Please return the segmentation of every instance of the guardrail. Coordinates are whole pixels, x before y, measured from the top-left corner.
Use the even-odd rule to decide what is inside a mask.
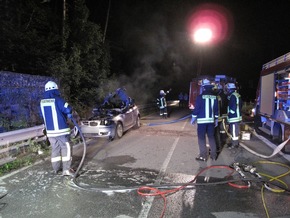
[[[6,146],[10,144],[25,140],[38,137],[42,137],[44,135],[43,132],[44,125],[38,125],[40,126],[33,127],[17,130],[1,133],[0,134],[0,148],[4,146]]]
[[[0,165],[10,162],[16,159],[12,154],[20,148],[30,145],[29,144],[28,140],[34,140],[41,141],[45,140],[46,137],[44,136],[43,131],[44,125],[41,125],[37,126],[23,129],[0,133]]]

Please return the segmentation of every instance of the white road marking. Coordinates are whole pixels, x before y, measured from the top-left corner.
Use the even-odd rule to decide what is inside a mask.
[[[169,152],[164,162],[163,163],[158,175],[155,183],[153,184],[155,185],[159,185],[161,182],[163,176],[166,171],[167,168],[173,154],[177,144],[180,138],[180,136],[178,136],[173,143]],[[151,208],[155,197],[153,196],[148,196],[150,197],[146,197],[146,199],[142,206],[142,209],[138,217],[139,218],[147,218],[149,214],[149,212]],[[188,122],[184,122],[184,124],[181,129],[182,131],[187,123]]]

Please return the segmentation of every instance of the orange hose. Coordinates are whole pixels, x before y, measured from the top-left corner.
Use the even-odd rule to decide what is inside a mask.
[[[141,186],[141,187],[137,189],[137,193],[141,196],[158,196],[162,197],[164,203],[162,213],[160,217],[162,218],[164,216],[166,208],[166,195],[169,194],[174,193],[185,188],[189,185],[191,185],[195,180],[196,182],[197,177],[207,170],[217,168],[222,169],[226,169],[231,171],[229,175],[227,177],[231,176],[231,175],[236,171],[228,166],[224,166],[220,165],[221,166],[214,165],[213,166],[209,166],[200,171],[192,180],[187,183],[176,188],[163,191],[161,191],[157,188],[146,186]],[[146,193],[146,191],[151,191],[148,193]],[[227,183],[230,185],[233,183]]]

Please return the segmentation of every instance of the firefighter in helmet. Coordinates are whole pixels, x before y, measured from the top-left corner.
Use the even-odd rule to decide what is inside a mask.
[[[60,171],[62,171],[62,175],[67,176],[73,176],[74,172],[71,168],[72,156],[71,147],[69,142],[70,138],[70,129],[67,123],[67,118],[72,119],[72,108],[60,95],[57,84],[52,81],[50,81],[45,84],[45,89],[44,98],[40,101],[41,112],[43,117],[46,130],[46,134],[52,147],[51,158],[52,167],[56,175]]]
[[[208,136],[209,143],[210,147],[210,157],[212,160],[216,160],[217,156],[215,139],[214,132],[215,127],[218,123],[218,105],[217,98],[213,91],[213,86],[208,79],[202,79],[202,86],[203,90],[201,94],[197,97],[194,110],[193,109],[191,124],[194,125],[197,121],[197,130],[199,149],[199,156],[195,158],[198,161],[206,161],[208,157],[209,152],[207,151],[206,142],[206,136]]]
[[[239,146],[240,125],[242,118],[241,110],[242,106],[242,102],[240,94],[237,91],[236,85],[233,83],[227,83],[226,86],[227,93],[228,97],[227,118],[227,120],[229,124],[229,130],[231,137],[231,141],[228,145],[228,149],[234,148]]]
[[[164,90],[160,90],[159,97],[157,99],[157,104],[160,110],[160,115],[161,117],[166,119],[167,117],[167,107],[166,96],[165,98],[166,94]]]

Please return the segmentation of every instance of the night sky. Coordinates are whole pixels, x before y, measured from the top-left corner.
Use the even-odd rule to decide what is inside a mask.
[[[260,72],[263,64],[290,51],[290,24],[289,19],[290,1],[286,0],[225,0],[219,1],[175,0],[161,0],[157,1],[147,0],[111,0],[111,7],[106,37],[106,41],[110,43],[113,58],[112,67],[113,72],[121,77],[120,83],[132,92],[137,89],[144,93],[161,89],[173,88],[172,94],[177,96],[180,91],[187,92],[192,78],[196,76],[198,59],[202,60],[201,75],[207,75],[224,74],[231,77],[235,77],[241,86],[241,93],[244,100],[254,100]],[[224,22],[218,31],[220,39],[213,43],[202,47],[194,43],[190,35],[189,20],[200,8],[210,10],[216,10],[222,15]],[[91,13],[91,19],[95,22],[99,23],[104,31],[109,0],[102,0],[94,1],[86,1]]]

